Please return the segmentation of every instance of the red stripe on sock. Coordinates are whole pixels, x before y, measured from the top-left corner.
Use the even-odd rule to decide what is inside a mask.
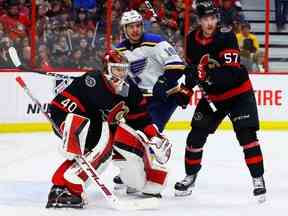
[[[197,165],[201,163],[201,159],[195,160],[193,160],[185,159],[185,162],[189,165]]]
[[[254,156],[256,157],[246,158],[245,160],[247,165],[255,164],[263,161],[263,157],[261,156]]]

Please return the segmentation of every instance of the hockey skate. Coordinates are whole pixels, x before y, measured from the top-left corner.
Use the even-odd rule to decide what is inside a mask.
[[[163,197],[162,196],[160,193],[154,193],[156,194],[151,193],[147,193],[143,192],[142,195],[142,197],[147,198],[154,197],[159,199]]]
[[[265,182],[263,176],[260,177],[254,178],[253,179],[253,188],[254,186],[253,194],[255,198],[256,198],[259,203],[262,203],[266,201],[266,191]]]
[[[181,181],[176,183],[174,187],[175,189],[175,196],[187,196],[191,195],[192,191],[193,186],[194,188],[196,177],[197,179],[197,174],[193,175],[188,175]]]
[[[114,191],[120,194],[132,194],[137,192],[137,190],[136,189],[125,185],[121,179],[119,175],[117,175],[113,178],[114,186]]]
[[[51,189],[51,190],[48,196],[48,201],[46,205],[46,208],[83,208],[85,204],[84,200],[79,196],[70,193],[66,187],[56,186],[54,185]]]

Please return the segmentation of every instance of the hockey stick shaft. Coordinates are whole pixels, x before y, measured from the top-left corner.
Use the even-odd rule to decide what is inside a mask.
[[[76,157],[76,161],[78,164],[88,176],[92,181],[97,188],[102,194],[108,202],[112,208],[120,210],[128,210],[149,209],[158,208],[158,200],[155,198],[151,198],[144,200],[137,200],[129,202],[121,202],[103,182],[99,174],[87,160],[84,156],[80,155]],[[23,79],[19,76],[17,76],[16,79],[17,82],[23,89],[33,102],[39,106],[41,112],[45,117],[52,125],[59,135],[63,133],[53,120],[48,114],[42,107],[38,99],[34,97],[31,91],[27,86]]]
[[[31,69],[31,68],[24,67],[21,62],[18,55],[17,50],[13,47],[11,47],[8,49],[9,55],[12,61],[15,66],[16,67],[24,71],[35,73],[47,76],[52,76],[59,79],[73,79],[77,77],[71,76],[69,76],[55,73],[40,71]]]
[[[146,7],[151,11],[154,18],[158,19],[158,16],[151,4],[148,0],[146,0],[145,3]]]
[[[197,84],[199,88],[202,93],[204,98],[205,98],[213,112],[216,112],[217,110],[217,109],[213,102],[211,101],[203,87],[201,83],[200,82]],[[206,64],[208,64],[210,57],[210,55],[208,54],[206,54],[202,56],[199,62],[200,62],[200,65],[202,62],[206,62],[204,64],[208,63]]]
[[[209,98],[207,94],[203,88],[201,84],[198,84],[198,86],[203,95],[204,99],[205,98],[213,112],[216,112],[217,110],[216,106],[214,104]]]
[[[62,134],[62,133],[58,127],[55,123],[50,117],[46,111],[45,111],[41,105],[41,104],[38,99],[35,98],[31,92],[31,91],[27,86],[23,79],[19,76],[17,76],[16,79],[17,83],[22,87],[25,92],[36,105],[39,106],[41,112],[45,117],[52,125],[54,127],[58,134]]]
[[[95,48],[96,37],[99,25],[99,20],[96,24],[93,34],[93,38],[91,43],[91,47],[94,48]]]

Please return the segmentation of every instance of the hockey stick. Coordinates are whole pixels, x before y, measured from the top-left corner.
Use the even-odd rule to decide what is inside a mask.
[[[199,83],[197,84],[199,88],[202,93],[204,98],[205,98],[213,112],[216,112],[217,110],[216,106],[214,104],[210,99],[204,89],[202,85],[200,84],[202,83]],[[199,62],[202,62],[207,60],[208,63],[209,61],[210,55],[208,54],[206,54],[202,56]]]
[[[149,198],[138,200],[120,201],[112,192],[103,182],[100,176],[96,170],[92,166],[83,155],[76,156],[76,161],[79,165],[92,181],[97,188],[102,194],[108,202],[112,208],[119,210],[134,210],[149,209],[153,209],[158,208],[159,204],[159,200],[156,198]],[[16,78],[17,83],[22,87],[26,94],[30,97],[33,102],[39,106],[41,112],[52,125],[58,134],[63,134],[59,128],[44,109],[42,107],[38,99],[35,98],[31,92],[31,91],[27,86],[23,79],[19,75]]]
[[[146,7],[152,12],[152,16],[157,20],[158,20],[158,16],[151,4],[148,0],[146,0],[145,3]]]
[[[59,79],[73,79],[77,77],[75,76],[71,76],[54,73],[41,71],[37,71],[30,68],[24,67],[21,62],[19,58],[18,54],[15,48],[14,47],[10,47],[8,50],[9,54],[10,57],[15,67],[16,67],[24,71],[35,73],[47,76],[52,76]]]
[[[99,20],[96,24],[93,34],[93,38],[91,42],[91,47],[94,48],[95,48],[96,37],[99,25]]]

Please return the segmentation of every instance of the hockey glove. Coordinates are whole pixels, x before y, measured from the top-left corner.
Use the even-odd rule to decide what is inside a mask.
[[[164,76],[160,76],[158,80],[155,84],[153,88],[153,96],[159,99],[159,100],[166,101],[168,97],[167,93],[166,92],[169,88],[169,86],[167,82],[167,80]]]
[[[205,81],[207,77],[207,67],[209,63],[209,54],[206,54],[202,56],[199,63],[198,68],[197,66],[198,72],[198,77],[200,81]]]
[[[177,105],[183,107],[181,108],[185,109],[189,103],[191,98],[193,94],[193,90],[187,87],[183,84],[181,84],[176,92],[171,94],[171,95],[175,97]]]
[[[187,65],[184,70],[185,76],[185,86],[191,88],[191,89],[193,88],[199,83],[198,74],[197,66],[195,65]]]
[[[156,161],[161,164],[165,164],[169,160],[171,153],[171,149],[172,145],[167,138],[162,135],[158,135],[160,136],[155,136],[151,138],[148,142],[149,147],[151,151],[155,156]]]

